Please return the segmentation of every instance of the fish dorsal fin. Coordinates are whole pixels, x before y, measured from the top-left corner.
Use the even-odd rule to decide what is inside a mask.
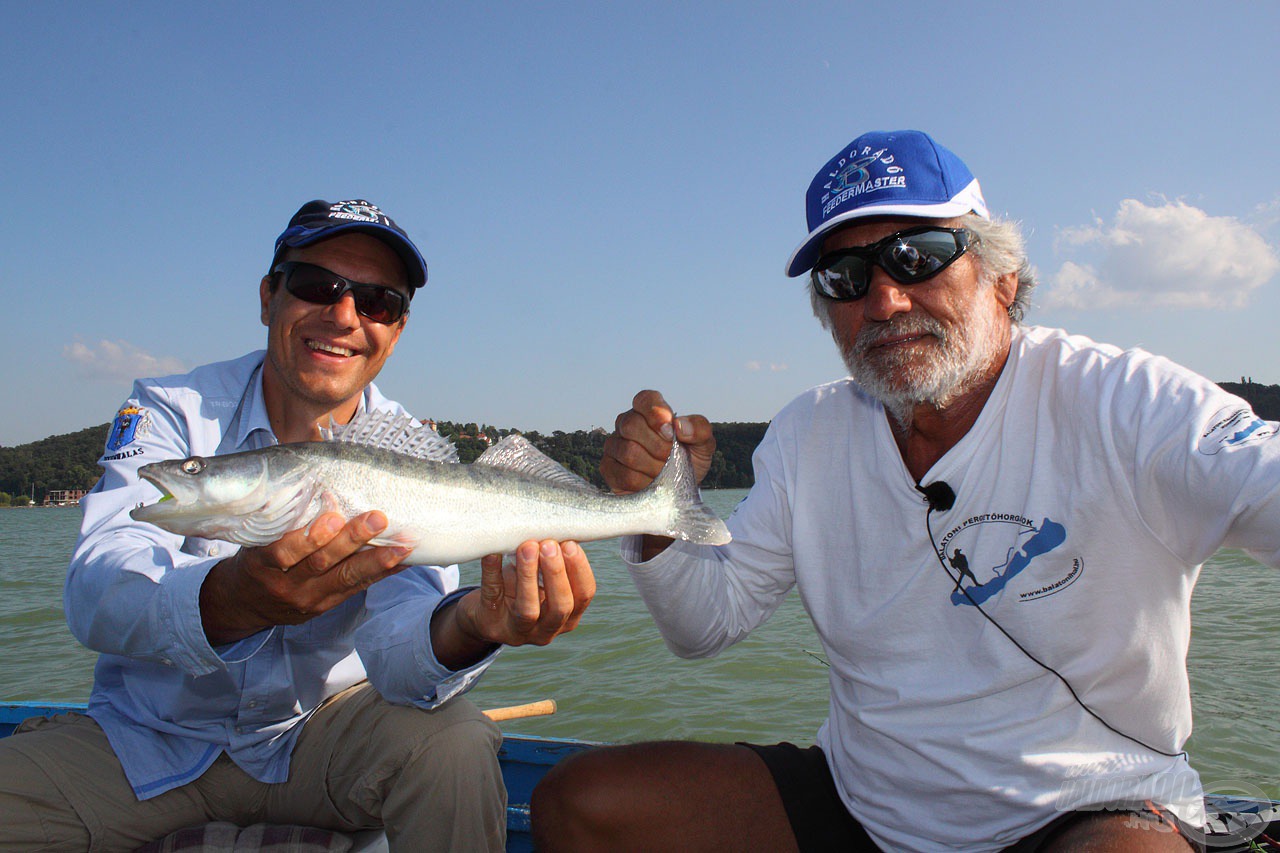
[[[367,411],[358,415],[345,425],[330,424],[330,429],[320,428],[323,440],[344,442],[392,451],[407,456],[441,462],[459,462],[456,446],[433,429],[422,425],[409,415],[382,411]]]
[[[473,464],[520,474],[581,491],[596,494],[600,491],[589,482],[568,470],[541,452],[523,436],[513,434],[505,437],[484,452]]]

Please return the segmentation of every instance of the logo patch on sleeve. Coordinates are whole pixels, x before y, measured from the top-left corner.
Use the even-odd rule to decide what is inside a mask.
[[[119,410],[113,422],[106,444],[107,451],[112,452],[117,451],[139,438],[144,437],[149,431],[151,423],[151,415],[147,409],[134,405],[127,405]]]
[[[1277,424],[1259,419],[1248,407],[1235,407],[1229,406],[1219,410],[1209,421],[1201,435],[1197,446],[1200,453],[1207,455],[1215,455],[1227,448],[1253,444],[1274,436],[1277,431]]]

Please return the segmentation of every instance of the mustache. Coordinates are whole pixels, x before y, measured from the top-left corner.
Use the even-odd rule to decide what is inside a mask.
[[[869,321],[860,328],[854,340],[855,351],[864,352],[887,340],[904,335],[912,335],[929,334],[939,338],[942,343],[946,343],[946,331],[942,323],[935,319],[924,315],[910,315],[885,321]]]

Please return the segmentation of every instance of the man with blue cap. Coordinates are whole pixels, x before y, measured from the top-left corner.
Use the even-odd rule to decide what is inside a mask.
[[[264,547],[247,547],[170,533],[131,519],[128,511],[161,496],[136,473],[145,462],[224,454],[318,438],[318,427],[350,422],[360,412],[405,413],[372,384],[406,328],[411,298],[427,281],[427,264],[405,231],[366,200],[314,201],[300,208],[279,238],[259,287],[261,322],[268,328],[266,349],[177,376],[139,380],[113,424],[102,459],[103,477],[82,503],[85,518],[66,582],[65,607],[72,634],[99,654],[88,712],[28,721],[0,745],[0,850],[132,850],[183,828],[209,823],[305,825],[292,838],[333,850],[345,839],[318,832],[385,828],[391,850],[502,850],[505,843],[506,795],[496,755],[502,738],[496,726],[463,697],[504,645],[545,644],[577,624],[595,589],[590,566],[576,542],[523,542],[506,574],[498,555],[483,559],[481,587],[460,589],[457,566],[403,566],[409,547],[366,547],[388,524],[376,510],[349,519],[334,511]],[[191,848],[186,840],[166,840],[164,849]]]
[[[1182,749],[1192,727],[1187,671],[1191,592],[1202,562],[1222,546],[1245,548],[1280,566],[1280,442],[1244,401],[1164,359],[1021,323],[1036,280],[1016,224],[991,217],[977,181],[957,156],[920,131],[868,132],[844,147],[817,173],[806,194],[809,233],[787,263],[788,276],[809,275],[811,305],[842,353],[849,377],[807,391],[777,414],[754,457],[755,485],[728,521],[734,541],[716,549],[648,537],[624,541],[623,554],[669,648],[682,657],[711,656],[747,636],[796,587],[830,661],[830,712],[812,747],[677,743],[639,744],[585,753],[552,770],[535,793],[532,816],[539,849],[822,850],[1178,850],[1196,848],[1203,821],[1200,781]],[[672,434],[689,447],[699,473],[708,470],[715,444],[706,418],[674,415],[660,393],[639,393],[606,444],[601,470],[615,491],[638,491],[658,473]]]

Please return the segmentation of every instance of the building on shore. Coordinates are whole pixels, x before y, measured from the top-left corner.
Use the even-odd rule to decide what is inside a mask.
[[[46,495],[43,504],[45,506],[69,506],[78,505],[81,498],[87,494],[89,490],[85,489],[69,489],[67,490],[50,490]]]

